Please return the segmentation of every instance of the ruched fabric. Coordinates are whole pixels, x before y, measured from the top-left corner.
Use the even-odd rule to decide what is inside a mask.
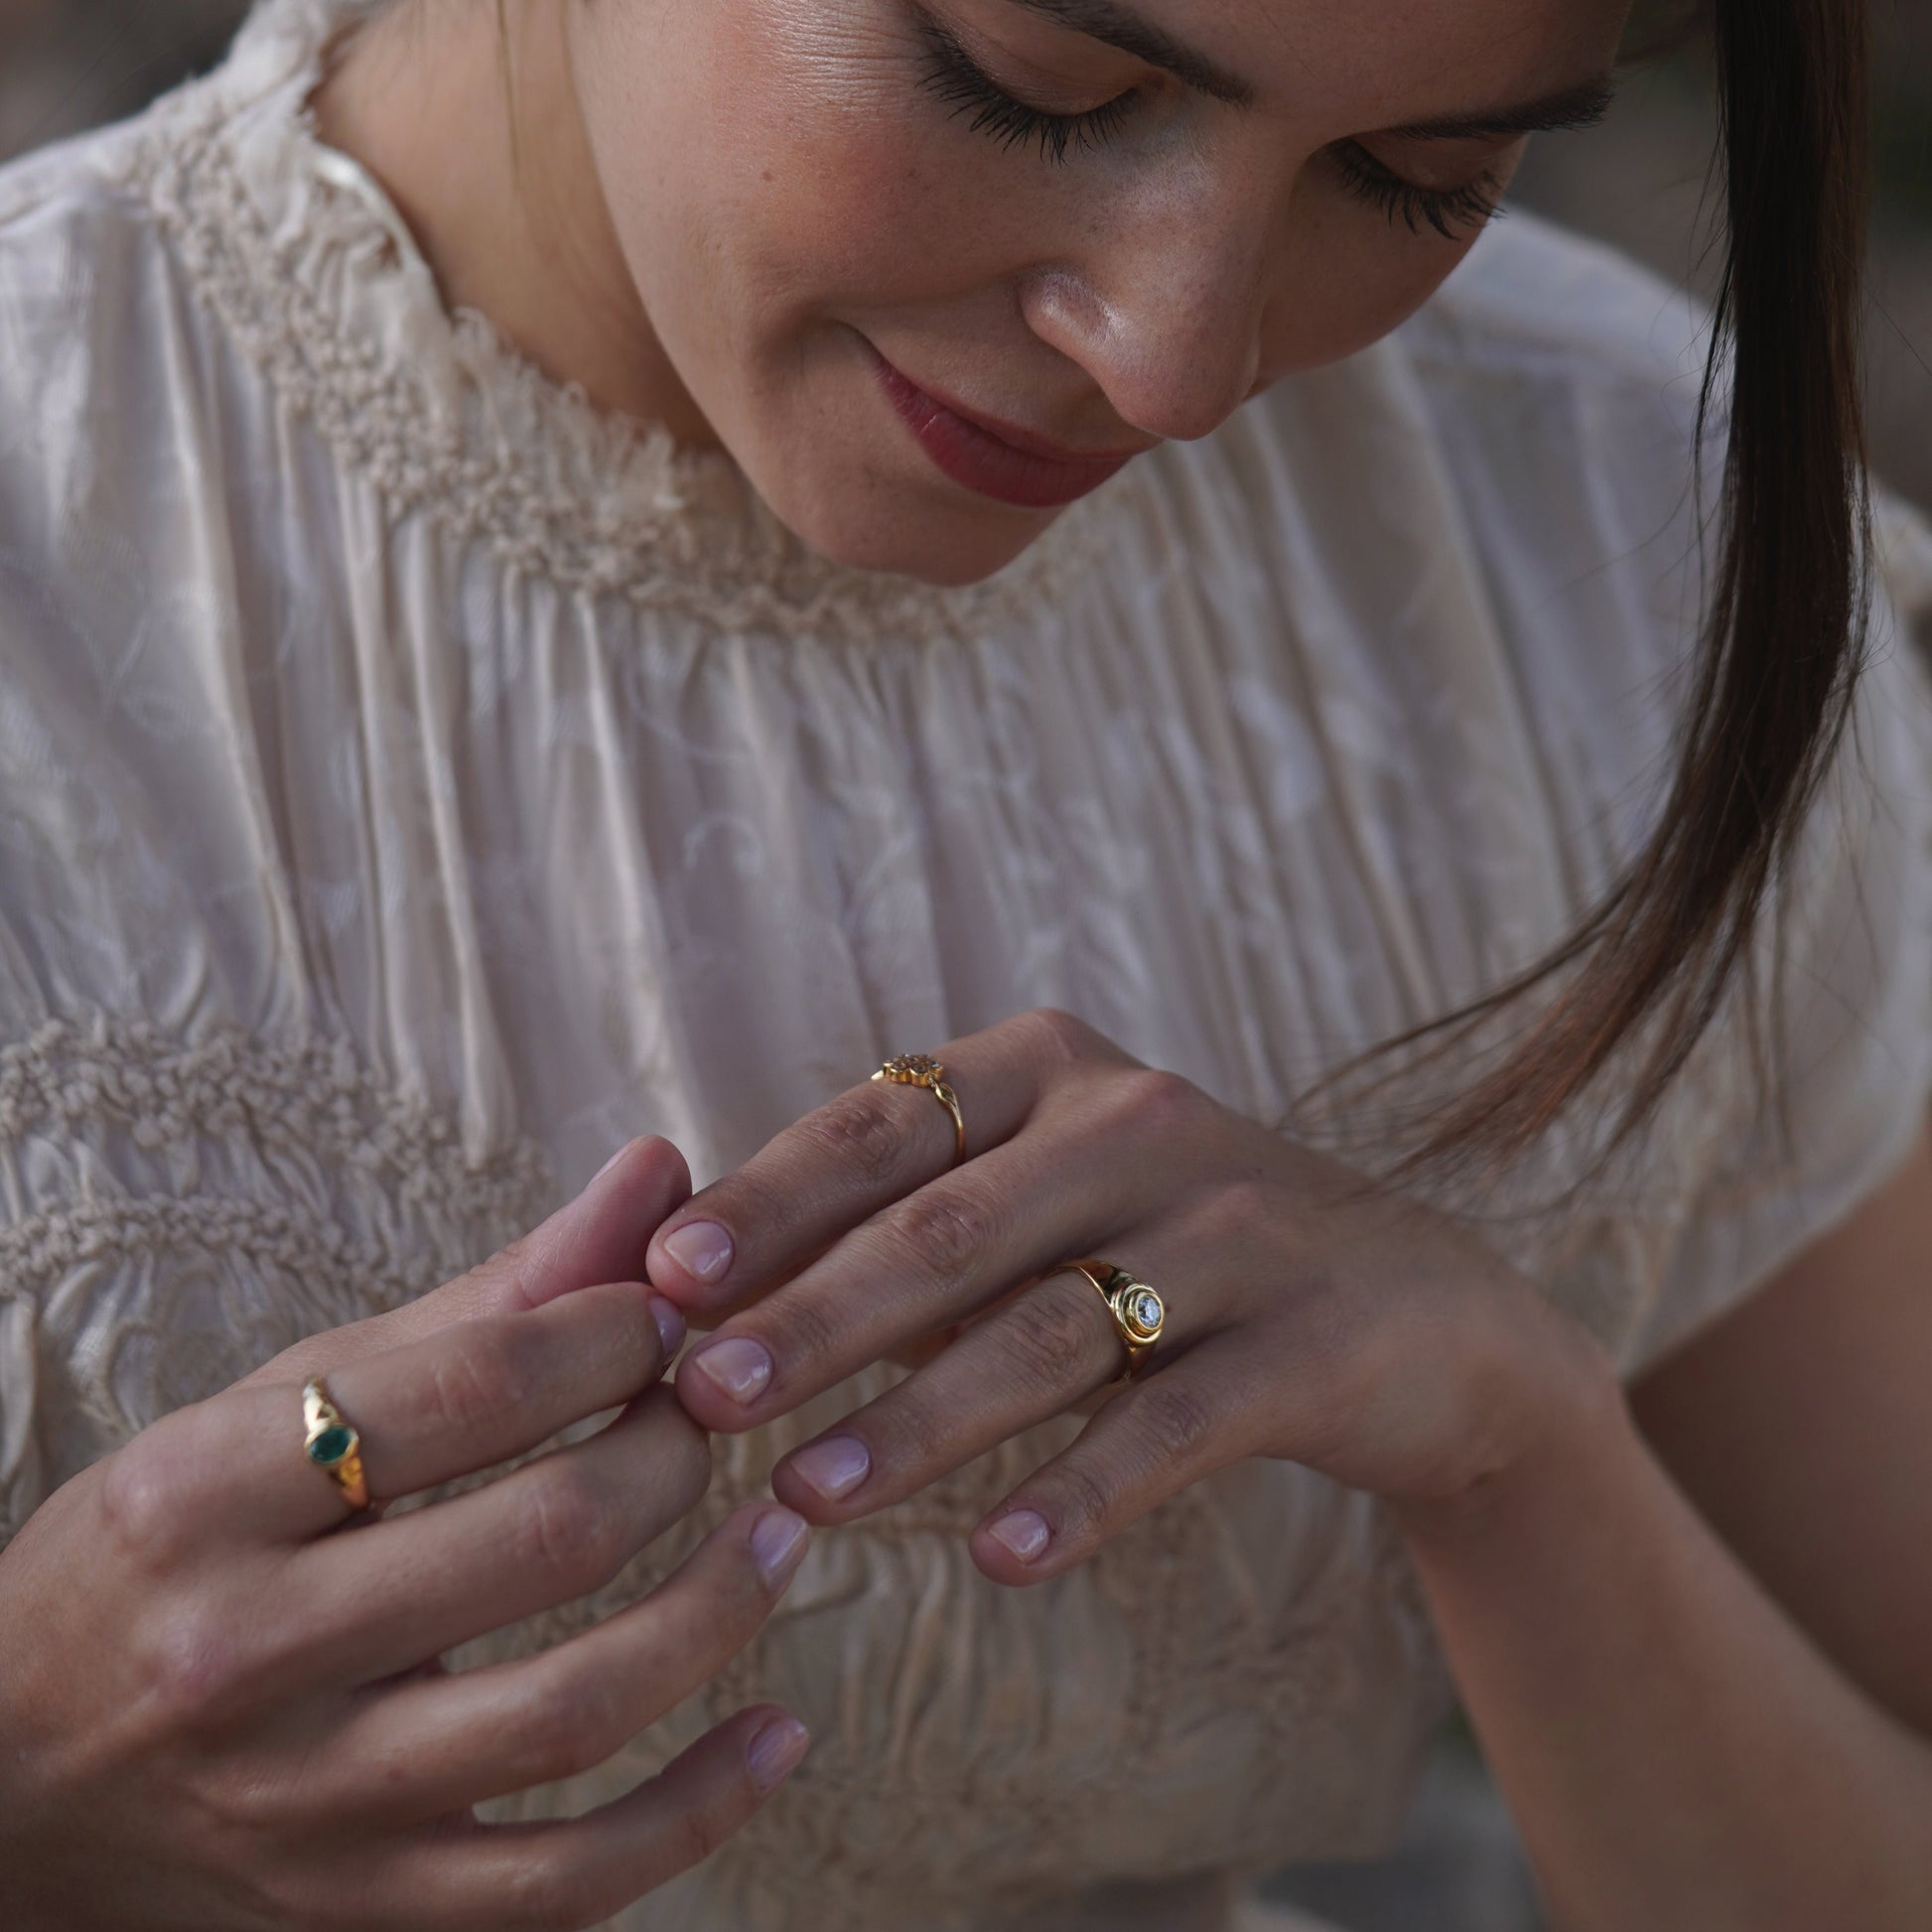
[[[1625,263],[1521,216],[1504,222],[1410,326],[1343,365],[1282,384],[1204,441],[1140,460],[989,584],[945,592],[817,560],[768,517],[729,463],[597,413],[510,356],[478,317],[449,318],[407,229],[363,171],[318,144],[305,113],[338,0],[273,0],[224,69],[129,124],[0,174],[0,1538],[89,1460],[305,1333],[416,1296],[529,1225],[634,1133],[666,1133],[708,1178],[882,1060],[1050,1003],[1271,1126],[1372,1141],[1370,1113],[1297,1106],[1315,1078],[1535,959],[1609,886],[1659,810],[1703,595],[1693,457],[1699,319]],[[638,1932],[1227,1931],[1243,1872],[1386,1844],[1448,1688],[1412,1573],[1379,1508],[1296,1465],[1244,1463],[1170,1504],[1076,1575],[1025,1593],[990,1587],[963,1547],[978,1516],[1076,1426],[1039,1428],[882,1518],[820,1538],[769,1632],[706,1694],[599,1773],[502,1809],[577,1810],[647,1774],[724,1711],[768,1695],[802,1714],[818,1744],[783,1800],[702,1868],[625,1917]],[[1883,596],[1854,734],[1788,881],[1770,1095],[1732,1014],[1700,1051],[1642,1145],[1606,1168],[1583,1119],[1467,1211],[1632,1373],[1738,1301],[1896,1168],[1932,1085],[1932,771],[1919,678]],[[608,1590],[470,1654],[553,1641],[631,1597],[766,1477],[773,1458],[897,1373],[880,1368],[775,1428],[723,1445],[709,1503]],[[1899,608],[1932,612],[1932,539],[1888,506],[1878,561]]]

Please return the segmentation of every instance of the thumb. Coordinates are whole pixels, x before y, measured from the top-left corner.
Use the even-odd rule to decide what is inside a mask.
[[[659,1137],[629,1142],[573,1200],[483,1264],[411,1304],[301,1341],[246,1379],[282,1381],[326,1373],[345,1362],[408,1343],[463,1320],[526,1311],[589,1286],[643,1280],[644,1251],[660,1222],[691,1195],[689,1167],[674,1145]]]

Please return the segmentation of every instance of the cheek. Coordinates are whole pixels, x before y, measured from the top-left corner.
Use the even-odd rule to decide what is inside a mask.
[[[1408,320],[1437,291],[1481,237],[1479,228],[1449,242],[1425,228],[1419,235],[1373,209],[1339,200],[1331,187],[1311,179],[1289,248],[1289,265],[1264,323],[1263,365],[1272,378],[1337,361],[1370,345]],[[1520,151],[1499,161],[1493,170],[1498,195],[1507,189],[1520,160]]]
[[[1297,236],[1264,323],[1262,361],[1270,380],[1337,361],[1377,342],[1418,311],[1473,246],[1474,234],[1453,244],[1386,223],[1379,213],[1345,209],[1308,221]]]
[[[653,76],[621,96],[593,81],[593,144],[625,256],[659,337],[690,380],[728,357],[769,360],[814,324],[853,308],[969,285],[966,258],[976,200],[944,168],[902,34],[881,8],[798,9],[793,0],[719,0],[698,8],[675,2],[676,24],[650,34],[648,44],[592,49],[620,70]]]

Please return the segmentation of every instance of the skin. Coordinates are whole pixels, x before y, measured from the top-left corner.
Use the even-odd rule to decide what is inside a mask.
[[[865,1084],[692,1201],[675,1154],[643,1143],[529,1242],[405,1313],[304,1345],[243,1386],[159,1425],[59,1492],[0,1559],[0,1905],[10,1926],[553,1926],[602,1920],[733,1830],[799,1747],[776,1713],[747,1713],[634,1797],[575,1824],[487,1831],[470,1804],[601,1762],[752,1634],[801,1547],[787,1509],[734,1518],[658,1594],[545,1658],[451,1682],[424,1664],[477,1629],[592,1588],[696,1497],[703,1440],[655,1384],[662,1347],[636,1271],[716,1334],[680,1368],[676,1402],[708,1431],[755,1428],[881,1354],[922,1364],[907,1381],[781,1464],[775,1487],[801,1518],[849,1523],[1050,1414],[1092,1411],[1082,1439],[993,1511],[972,1538],[980,1568],[1014,1587],[1064,1573],[1173,1490],[1242,1455],[1290,1456],[1387,1500],[1410,1540],[1457,1682],[1515,1809],[1562,1932],[1916,1927],[1932,1885],[1932,1586],[1917,1502],[1932,1482],[1932,1441],[1908,1364],[1928,1348],[1932,1152],[1735,1316],[1626,1398],[1597,1347],[1474,1237],[1228,1112],[1062,1015],[1033,1014],[944,1048],[972,1130],[965,1165],[928,1095]],[[1423,302],[1470,244],[1366,202],[1336,164],[1348,145],[1440,192],[1508,176],[1516,140],[1394,131],[1573,89],[1606,68],[1623,8],[1594,0],[1141,0],[1138,11],[1239,82],[1230,100],[1005,0],[931,0],[929,12],[1010,89],[1056,113],[1136,100],[1116,139],[1058,166],[976,133],[929,93],[906,0],[509,0],[507,61],[478,0],[411,0],[349,44],[316,106],[324,135],[374,171],[415,230],[450,302],[482,309],[536,363],[606,404],[728,452],[792,528],[845,562],[955,582],[999,569],[1050,522],[941,477],[881,397],[866,345],[965,404],[1085,451],[1208,434],[1257,387],[1371,343]],[[348,1536],[328,1479],[259,1455],[318,1366],[362,1428],[378,1494],[483,1467],[619,1401],[626,1413],[608,1435],[472,1496]],[[1113,1320],[1063,1259],[1097,1251],[1171,1290],[1163,1349],[1126,1390]]]
[[[1516,1816],[1559,1932],[1812,1932],[1824,1924],[1908,1932],[1932,1892],[1932,1570],[1922,1523],[1932,1457],[1922,1387],[1932,1344],[1932,1146],[1922,1136],[1894,1179],[1742,1309],[1626,1393],[1597,1345],[1466,1230],[1234,1115],[1180,1078],[1147,1068],[1069,1016],[1042,1012],[945,1045],[940,1054],[969,1123],[966,1159],[955,1166],[953,1123],[926,1093],[867,1082],[799,1123],[671,1216],[650,1245],[649,1279],[717,1332],[681,1360],[678,1395],[707,1428],[734,1432],[768,1422],[880,1355],[915,1360],[934,1331],[952,1339],[906,1379],[778,1463],[773,1490],[817,1524],[847,1524],[902,1498],[1024,1429],[1101,1399],[1084,1433],[987,1514],[970,1541],[981,1571],[1016,1587],[1065,1574],[1171,1494],[1244,1455],[1288,1456],[1388,1502],[1417,1562],[1458,1689]],[[1126,1350],[1091,1285],[1062,1262],[1096,1254],[1167,1290],[1173,1301],[1161,1348],[1127,1387],[1108,1394]]]
[[[1111,451],[1205,435],[1269,381],[1358,350],[1414,312],[1458,262],[1477,230],[1413,229],[1350,188],[1337,151],[1360,139],[1383,166],[1437,190],[1508,178],[1520,138],[1410,139],[1386,130],[1549,96],[1604,76],[1624,21],[1622,0],[1419,0],[1340,9],[1311,0],[1142,0],[1136,12],[1226,69],[1253,97],[1231,104],[1006,0],[930,0],[927,11],[1029,105],[1067,113],[1137,94],[1117,137],[1054,166],[1029,145],[1003,149],[921,84],[931,57],[909,0],[527,1],[507,7],[512,144],[494,8],[464,0],[420,0],[354,43],[319,103],[324,133],[370,165],[420,235],[450,301],[485,312],[534,361],[610,406],[726,448],[785,523],[837,560],[950,582],[981,577],[1013,559],[1052,518],[976,496],[938,474],[885,402],[867,362],[867,342],[917,382],[1076,450]]]
[[[701,1498],[711,1473],[707,1443],[657,1382],[684,1329],[672,1310],[623,1276],[650,1230],[690,1188],[682,1158],[664,1142],[629,1147],[578,1200],[492,1261],[405,1310],[303,1342],[236,1387],[159,1423],[56,1492],[0,1559],[0,1919],[18,1932],[103,1927],[241,1928],[358,1925],[398,1932],[520,1932],[595,1924],[698,1859],[746,1820],[798,1761],[807,1740],[793,1718],[769,1706],[738,1714],[629,1795],[572,1823],[484,1827],[471,1807],[593,1766],[714,1675],[757,1631],[804,1554],[805,1524],[771,1504],[742,1509],[641,1602],[542,1656],[449,1677],[436,1661],[450,1647],[598,1588]],[[297,1455],[304,1379],[325,1372],[338,1406],[360,1427],[371,1492],[393,1498],[489,1467],[612,1406],[623,1411],[603,1433],[471,1493],[340,1535],[351,1512],[333,1480]]]

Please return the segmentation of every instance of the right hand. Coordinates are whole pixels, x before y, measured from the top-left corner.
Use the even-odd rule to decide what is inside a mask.
[[[683,1160],[664,1142],[635,1142],[575,1201],[489,1263],[409,1307],[299,1344],[238,1385],[161,1421],[58,1490],[0,1557],[0,1921],[13,1932],[557,1932],[599,1923],[698,1860],[743,1823],[803,1753],[803,1727],[771,1706],[740,1713],[628,1795],[571,1822],[484,1826],[474,1805],[595,1767],[717,1672],[759,1629],[804,1552],[805,1524],[771,1503],[738,1511],[652,1595],[539,1656],[451,1676],[436,1661],[449,1648],[596,1589],[699,1500],[709,1482],[709,1447],[659,1380],[682,1323],[632,1278],[655,1225],[690,1192]],[[301,1383],[317,1373],[359,1432],[371,1494],[399,1498],[533,1449],[570,1423],[627,1404],[609,1429],[470,1492],[343,1532],[349,1506],[302,1453]]]

